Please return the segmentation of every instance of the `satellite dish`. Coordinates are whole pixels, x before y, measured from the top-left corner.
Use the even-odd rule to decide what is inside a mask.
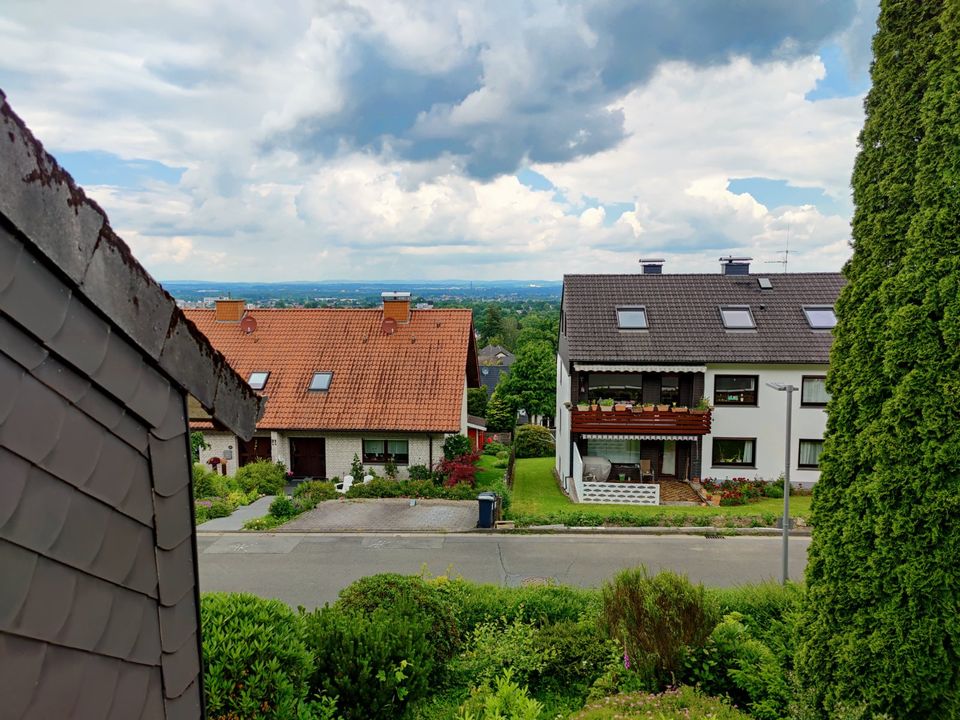
[[[381,325],[381,329],[384,334],[389,336],[395,333],[397,329],[397,321],[391,318],[387,318],[382,321]]]
[[[252,333],[256,330],[257,326],[257,322],[253,316],[247,315],[240,321],[240,328],[242,332],[248,335]]]

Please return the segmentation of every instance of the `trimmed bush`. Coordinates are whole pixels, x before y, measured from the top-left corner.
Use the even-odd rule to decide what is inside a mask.
[[[472,445],[470,439],[464,435],[458,434],[446,437],[443,443],[443,452],[445,460],[454,460],[466,455],[470,455],[473,451]]]
[[[417,576],[406,576],[398,574],[386,573],[361,578],[342,590],[336,605],[345,611],[358,612],[369,615],[378,609],[390,609],[400,606],[414,608],[427,627],[427,636],[434,648],[436,660],[441,663],[453,656],[460,642],[460,629],[450,604],[434,586]]]
[[[302,637],[303,629],[301,619],[281,602],[261,599],[249,594],[228,594],[214,593],[204,595],[201,600],[201,617],[207,716],[212,719],[249,720],[262,718],[284,720],[297,717],[305,708],[313,665],[311,655]]]
[[[338,607],[326,607],[304,616],[305,640],[315,659],[315,669],[310,685],[313,691],[328,697],[336,697],[339,712],[345,720],[390,720],[403,717],[409,704],[425,696],[429,688],[429,679],[434,667],[432,642],[427,639],[427,626],[421,622],[414,607],[396,605],[392,610],[378,609],[369,615],[346,612]]]
[[[531,685],[540,691],[568,694],[572,692],[585,696],[589,687],[597,680],[616,647],[603,633],[599,627],[595,617],[578,621],[564,621],[538,628],[534,642],[535,649],[544,659],[544,666]]]
[[[721,699],[706,697],[691,687],[682,687],[659,694],[633,693],[618,695],[589,703],[582,711],[571,716],[570,720],[689,720],[693,718],[708,718],[712,720],[749,720],[749,716],[731,707]]]
[[[629,660],[643,673],[648,669],[664,684],[679,674],[688,648],[702,648],[716,623],[718,616],[714,605],[708,601],[702,585],[693,586],[686,577],[667,571],[650,576],[644,566],[618,573],[614,580],[603,587],[603,619],[610,637],[621,643]]]
[[[531,458],[552,456],[555,452],[555,444],[553,436],[549,429],[535,425],[524,425],[517,428],[513,445],[517,458]]]
[[[271,503],[269,509],[269,514],[278,519],[288,519],[293,517],[298,514],[298,510],[292,500],[287,497],[282,495],[275,498]]]
[[[226,517],[232,513],[235,507],[230,504],[228,500],[221,498],[214,498],[208,508],[207,512],[208,518],[212,519]]]
[[[482,454],[498,456],[500,452],[509,452],[509,448],[505,445],[499,442],[494,441],[485,444],[482,449]]]
[[[219,480],[219,476],[202,463],[194,463],[192,467],[192,477],[194,498],[198,499],[216,496],[218,491],[221,488],[215,487],[215,483]]]
[[[276,495],[282,492],[287,480],[285,466],[281,463],[274,463],[267,460],[260,460],[239,468],[234,476],[236,481],[245,492],[255,491],[267,495]]]
[[[333,482],[323,481],[311,481],[300,483],[295,489],[293,495],[293,502],[298,513],[315,508],[321,502],[336,499],[341,495],[337,492]]]

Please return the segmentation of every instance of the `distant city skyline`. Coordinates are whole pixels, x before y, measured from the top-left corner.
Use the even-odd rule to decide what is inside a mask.
[[[525,278],[558,281],[565,272],[633,272],[641,255],[665,257],[669,272],[715,272],[721,254],[752,256],[759,271],[777,272],[781,251],[789,245],[791,271],[836,271],[849,256],[850,176],[855,156],[877,7],[867,0],[838,0],[802,4],[773,0],[738,3],[615,2],[494,4],[454,2],[412,4],[374,0],[272,6],[252,2],[152,5],[92,2],[9,3],[0,14],[0,85],[26,122],[110,216],[114,227],[154,277],[174,280],[396,282]]]

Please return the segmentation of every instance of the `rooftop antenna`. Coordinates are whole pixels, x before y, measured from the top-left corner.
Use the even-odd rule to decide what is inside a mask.
[[[782,272],[787,274],[788,268],[789,255],[798,253],[795,251],[791,251],[789,245],[790,239],[791,225],[788,224],[786,244],[785,248],[780,250],[774,251],[782,255],[781,259],[765,261],[766,264],[778,264],[782,266]]]

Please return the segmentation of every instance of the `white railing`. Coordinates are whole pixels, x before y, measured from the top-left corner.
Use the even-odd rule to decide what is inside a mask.
[[[628,483],[594,482],[581,482],[577,485],[579,501],[585,503],[602,503],[648,505],[660,505],[660,486],[656,484]]]
[[[577,502],[582,502],[584,489],[583,476],[583,462],[577,445],[573,443],[573,481],[576,493]]]

